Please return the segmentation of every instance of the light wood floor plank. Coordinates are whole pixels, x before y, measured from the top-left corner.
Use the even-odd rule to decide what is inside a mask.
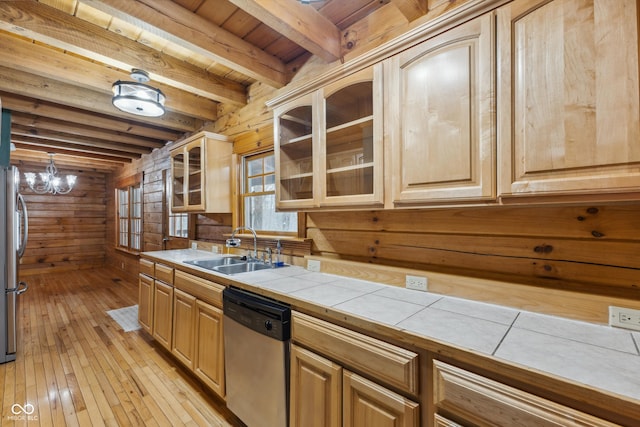
[[[137,283],[127,282],[108,268],[29,277],[29,290],[20,297],[18,323],[19,348],[16,361],[0,365],[0,427],[50,427],[158,426],[245,427],[226,407],[223,401],[205,387],[164,349],[143,331],[124,332],[105,312],[137,304]],[[16,403],[21,405],[32,404],[35,410],[30,419],[11,416],[11,407]]]

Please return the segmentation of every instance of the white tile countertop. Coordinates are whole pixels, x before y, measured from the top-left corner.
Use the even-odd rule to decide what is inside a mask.
[[[290,266],[229,276],[181,263],[186,260],[216,257],[209,252],[186,249],[182,250],[151,252],[143,254],[159,260],[181,265],[270,292],[276,299],[278,295],[286,296],[288,300],[295,299],[395,328],[410,334],[447,343],[458,348],[488,355],[625,397],[640,400],[640,333],[594,324],[545,315],[499,306],[328,274],[308,271],[302,267]]]

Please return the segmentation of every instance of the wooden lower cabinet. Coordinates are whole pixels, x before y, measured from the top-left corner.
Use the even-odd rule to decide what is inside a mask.
[[[343,427],[416,427],[420,426],[419,404],[408,399],[380,385],[346,370],[343,374]]]
[[[339,426],[360,427],[416,427],[420,425],[420,405],[391,389],[393,388],[410,396],[418,396],[418,355],[405,349],[299,312],[292,312],[292,336],[290,374],[290,427],[335,427]],[[366,375],[369,379],[350,371],[347,367]]]
[[[334,362],[296,345],[291,345],[290,382],[291,380],[290,427],[340,427],[342,423],[342,367]]]
[[[290,420],[290,427],[416,427],[420,425],[419,404],[408,399],[376,383],[345,369],[340,365],[313,352],[293,344],[291,348],[291,364],[290,379],[291,383]]]
[[[138,306],[138,321],[141,326],[147,333],[152,334],[153,311],[153,278],[145,274],[139,274],[139,283]]]
[[[221,397],[225,397],[225,374],[223,328],[223,314],[222,310],[218,308],[197,299],[195,309],[195,356],[193,369],[196,375],[209,387]]]
[[[519,426],[545,427],[550,426],[562,427],[569,426],[590,426],[611,427],[616,425],[604,420],[501,383],[438,360],[434,360],[433,384],[435,389],[433,399],[436,409],[435,426],[457,426],[450,419],[454,419],[461,425],[508,427]]]
[[[171,350],[174,356],[190,369],[193,369],[195,336],[194,335],[195,328],[196,298],[189,294],[178,289],[174,289],[173,304],[173,342]]]
[[[171,351],[173,315],[173,287],[156,279],[154,282],[153,315],[153,330],[152,335],[159,343]]]

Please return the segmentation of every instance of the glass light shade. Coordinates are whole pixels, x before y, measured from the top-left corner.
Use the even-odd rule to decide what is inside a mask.
[[[165,95],[160,90],[139,82],[134,82],[116,81],[112,86],[113,97],[112,102],[115,107],[122,111],[132,114],[150,117],[157,117],[162,116],[165,112],[164,103],[165,105]]]

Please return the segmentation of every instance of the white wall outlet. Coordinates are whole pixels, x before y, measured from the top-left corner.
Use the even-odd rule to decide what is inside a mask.
[[[405,282],[405,287],[408,289],[424,291],[427,291],[427,277],[418,276],[406,275]]]
[[[218,246],[214,245],[212,245],[211,248],[211,252],[214,254],[218,254],[219,252]]]
[[[192,242],[191,245],[191,249],[196,250],[197,248],[197,242]]]
[[[609,306],[609,325],[624,328],[636,330],[640,331],[640,310],[633,309],[614,306]]]
[[[321,266],[321,262],[318,260],[307,260],[307,270],[309,271],[316,272],[320,272]]]

